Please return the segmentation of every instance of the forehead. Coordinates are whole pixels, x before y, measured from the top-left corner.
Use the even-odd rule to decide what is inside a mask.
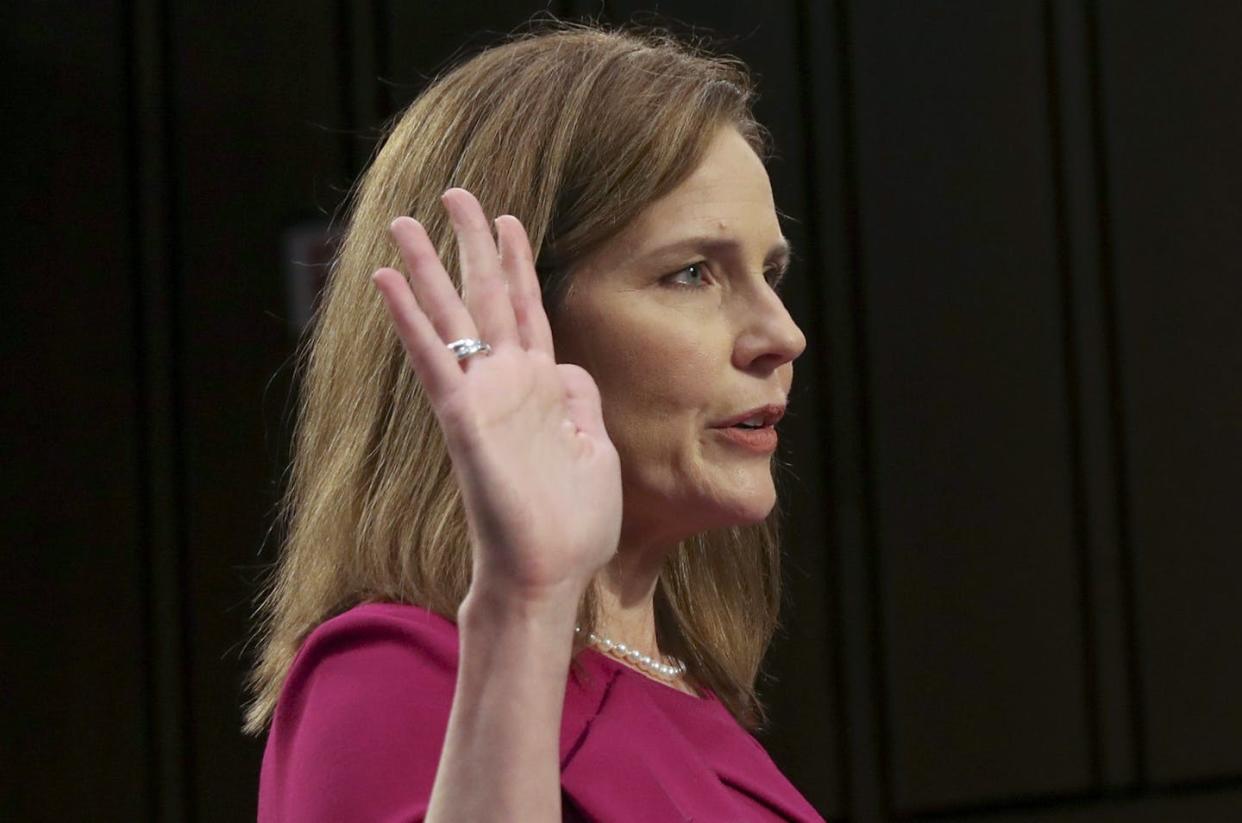
[[[608,247],[603,258],[631,257],[691,236],[736,240],[742,246],[753,247],[758,255],[764,254],[781,235],[769,178],[762,162],[736,129],[729,127],[720,130],[709,146],[700,165],[677,187],[647,207]]]

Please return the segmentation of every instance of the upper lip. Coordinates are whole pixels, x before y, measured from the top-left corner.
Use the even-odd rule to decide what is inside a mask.
[[[730,427],[757,416],[761,417],[762,425],[767,426],[775,424],[785,414],[785,404],[767,404],[749,410],[714,425],[714,427]]]

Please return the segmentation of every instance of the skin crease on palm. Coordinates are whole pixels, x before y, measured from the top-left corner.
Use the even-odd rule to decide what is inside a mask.
[[[657,651],[653,605],[656,580],[665,558],[681,540],[708,529],[761,522],[776,503],[770,455],[749,452],[728,441],[712,426],[762,405],[785,405],[793,381],[793,361],[805,349],[805,337],[772,287],[788,260],[766,168],[735,128],[725,127],[714,138],[701,164],[682,184],[644,210],[625,230],[579,264],[570,275],[572,287],[552,321],[557,361],[577,363],[590,371],[600,389],[605,425],[622,461],[623,519],[618,555],[600,572],[602,613],[598,633],[652,653]]]

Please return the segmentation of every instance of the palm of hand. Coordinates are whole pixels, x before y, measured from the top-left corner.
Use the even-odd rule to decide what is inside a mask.
[[[458,237],[466,299],[459,298],[422,227],[408,217],[395,220],[392,229],[410,273],[413,291],[399,271],[381,268],[374,276],[414,370],[425,388],[443,431],[461,489],[474,544],[476,577],[483,574],[523,599],[586,584],[592,574],[614,554],[620,530],[621,498],[619,457],[604,428],[598,390],[590,375],[578,366],[555,363],[550,330],[541,303],[529,245],[519,221],[506,215],[496,221],[502,251],[499,259],[480,206],[470,193],[455,188],[444,194]],[[493,352],[457,363],[445,341],[478,337],[490,343]]]

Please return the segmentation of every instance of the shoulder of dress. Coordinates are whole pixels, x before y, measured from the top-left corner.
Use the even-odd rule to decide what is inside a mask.
[[[457,665],[457,636],[452,622],[419,607],[375,603],[357,606],[322,622],[302,641],[276,705],[265,750],[260,783],[260,820],[336,820],[360,816],[369,819],[423,819],[450,712]]]
[[[322,665],[326,660],[344,658],[385,666],[409,666],[455,675],[458,657],[458,635],[456,625],[450,620],[423,607],[396,603],[365,603],[353,607],[323,622],[309,633],[301,645],[290,669],[290,677]]]
[[[393,602],[368,602],[358,604],[323,622],[311,633],[363,627],[396,627],[425,636],[450,637],[456,639],[458,632],[456,622],[424,606]]]

